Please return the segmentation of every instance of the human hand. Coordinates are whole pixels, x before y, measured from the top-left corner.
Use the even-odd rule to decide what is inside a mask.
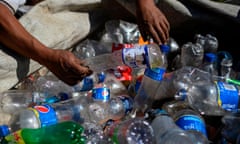
[[[149,36],[154,39],[153,40],[159,44],[163,44],[166,43],[169,38],[169,34],[170,26],[168,21],[165,16],[157,6],[155,5],[154,0],[137,0],[137,17],[139,29],[141,33],[141,34],[145,41],[148,40],[148,36]]]
[[[61,80],[67,84],[71,85],[75,85],[76,84],[84,78],[89,75],[92,74],[92,69],[91,71],[88,67],[84,66],[82,61],[76,57],[75,58],[74,54],[69,51],[65,50],[59,50],[53,49],[51,53],[49,54],[48,59],[43,62],[43,66],[44,65]]]

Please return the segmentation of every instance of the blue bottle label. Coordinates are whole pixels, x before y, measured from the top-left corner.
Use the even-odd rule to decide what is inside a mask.
[[[133,107],[133,101],[130,101],[132,100],[128,97],[122,96],[118,96],[121,100],[123,103],[125,110],[125,114],[127,114],[132,111]]]
[[[101,101],[108,101],[110,98],[110,92],[109,88],[103,87],[99,87],[101,88],[93,88],[92,91],[92,97],[94,100]]]
[[[34,108],[29,108],[34,111],[35,115],[38,117],[42,127],[54,124],[58,123],[57,122],[57,117],[55,112],[53,108],[49,105],[40,105],[38,106],[34,106]]]
[[[155,69],[146,68],[145,72],[144,73],[145,76],[147,76],[152,79],[156,81],[161,81],[163,78],[164,74],[166,70],[167,69],[161,68],[153,68]]]
[[[224,109],[228,111],[236,111],[238,109],[239,97],[238,90],[236,86],[232,84],[221,82],[220,81],[216,83],[218,91],[218,95],[217,99],[218,105],[222,107]]]
[[[145,45],[136,45],[133,47],[127,48],[123,48],[122,51],[122,57],[123,63],[133,68],[141,67],[145,67],[146,62],[145,57],[146,59],[145,55],[145,51],[144,49]]]
[[[179,126],[179,127],[185,130],[195,130],[200,132],[206,136],[207,136],[206,128],[205,124],[202,119],[197,116],[191,115],[184,115],[180,117],[174,122]]]

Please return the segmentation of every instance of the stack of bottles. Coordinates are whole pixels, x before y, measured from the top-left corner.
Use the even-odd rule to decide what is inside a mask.
[[[6,90],[0,94],[0,144],[12,143],[27,144],[57,143],[72,144],[179,144],[200,144],[223,143],[236,144],[240,143],[240,116],[239,112],[240,88],[239,72],[234,67],[235,59],[226,51],[217,50],[219,46],[218,39],[214,36],[209,34],[205,35],[195,34],[193,42],[187,42],[181,46],[172,38],[165,44],[159,45],[151,41],[143,42],[136,24],[115,20],[106,22],[105,31],[100,40],[88,39],[76,45],[72,52],[79,58],[84,60],[89,67],[95,72],[74,86],[66,85],[50,72],[32,79],[28,79],[23,89]]]

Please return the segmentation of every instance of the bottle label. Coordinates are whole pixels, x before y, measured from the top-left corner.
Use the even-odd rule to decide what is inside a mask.
[[[200,132],[206,136],[207,136],[206,127],[202,119],[197,116],[191,115],[184,115],[180,117],[174,122],[178,125],[178,126],[185,130],[195,130]]]
[[[146,45],[135,45],[134,47],[130,47],[129,49],[129,47],[125,48],[122,49],[122,57],[123,63],[133,68],[138,68],[145,67],[146,63],[145,57],[146,58],[145,54],[145,49]]]
[[[99,87],[101,88],[96,88],[92,89],[92,97],[94,100],[101,101],[108,101],[110,98],[110,90],[108,88],[104,87]]]
[[[58,123],[57,122],[57,118],[56,114],[54,110],[51,106],[47,105],[40,105],[38,106],[34,106],[34,108],[28,108],[30,109],[34,112],[37,117],[38,117],[41,124],[41,128],[42,127],[50,125]]]
[[[6,136],[5,139],[8,143],[15,144],[15,143],[18,144],[25,144],[24,140],[23,139],[21,134],[22,130],[18,130],[20,131],[13,132],[12,134]]]
[[[224,83],[219,81],[219,82],[216,83],[218,91],[218,95],[217,99],[218,105],[222,107],[224,109],[228,111],[236,111],[238,108],[239,99],[239,95],[238,90],[236,86],[232,84]]]

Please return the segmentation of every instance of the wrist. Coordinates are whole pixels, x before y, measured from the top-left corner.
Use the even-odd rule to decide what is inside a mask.
[[[41,44],[39,45],[38,41],[37,44],[33,44],[33,47],[37,48],[34,50],[36,50],[35,54],[31,54],[30,58],[31,56],[31,60],[32,59],[38,62],[42,65],[45,65],[53,58],[54,54],[54,50],[45,46]]]
[[[136,0],[136,3],[139,5],[148,5],[150,4],[153,5],[151,4],[155,5],[155,1],[157,0]]]

